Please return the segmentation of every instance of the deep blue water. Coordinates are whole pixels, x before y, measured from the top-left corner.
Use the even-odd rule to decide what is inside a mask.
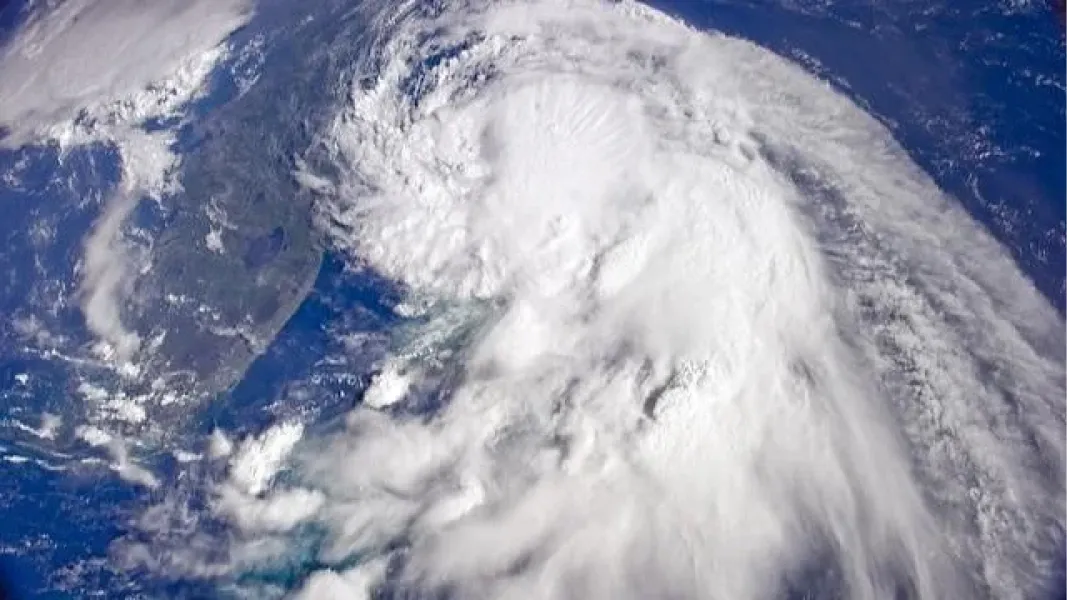
[[[850,2],[815,12],[793,2],[786,9],[771,1],[667,0],[654,3],[696,25],[746,37],[790,57],[799,49],[820,63],[810,67],[833,80],[890,126],[917,162],[1010,249],[1024,270],[1060,311],[1064,310],[1065,151],[1062,29],[1047,8],[1014,13],[947,6],[920,14],[915,3],[882,7],[874,2]],[[342,355],[338,334],[374,334],[397,324],[391,309],[397,292],[374,274],[347,271],[340,257],[327,256],[306,300],[234,390],[207,408],[193,427],[202,434],[217,426],[239,433],[256,431],[281,416],[299,414],[328,420],[354,404],[369,380],[368,357],[324,365],[322,357]],[[119,180],[114,150],[102,146],[73,151],[60,162],[53,148],[0,152],[0,172],[27,155],[26,189],[0,189],[0,314],[16,315],[25,310],[28,297],[38,302],[69,291],[83,233],[99,213],[99,197]],[[0,481],[13,482],[0,492],[0,542],[22,544],[24,553],[0,555],[0,578],[7,578],[20,597],[66,597],[65,593],[42,594],[50,576],[88,556],[104,556],[112,539],[127,530],[124,523],[141,492],[104,473],[57,474],[34,465],[0,462]],[[19,454],[47,458],[48,451],[35,452],[29,437],[10,427],[10,420],[46,411],[71,413],[64,404],[77,380],[71,366],[23,350],[9,318],[0,322],[0,446],[18,445]],[[230,70],[220,70],[213,79],[213,92],[190,109],[204,116],[239,96],[239,86]],[[50,324],[77,340],[88,340],[80,316],[73,307],[59,308]],[[90,586],[105,590],[130,583],[105,569],[85,570]],[[19,1],[0,7],[0,42],[19,18]],[[54,229],[54,243],[35,247],[31,231],[43,222]],[[57,448],[77,456],[94,455],[83,443],[61,438]],[[198,146],[200,132],[190,129],[179,137],[179,147],[190,152]],[[1058,85],[1036,86],[1024,70],[1047,76]],[[237,41],[248,40],[262,24],[255,22],[235,34]],[[169,587],[167,594],[194,597],[205,590]],[[28,389],[14,378],[25,371],[34,376]],[[819,585],[808,580],[797,589],[797,598]],[[263,245],[267,253],[283,242],[268,236]],[[991,146],[1004,152],[984,159],[981,152]],[[1062,597],[1063,581],[1053,583],[1054,597]]]

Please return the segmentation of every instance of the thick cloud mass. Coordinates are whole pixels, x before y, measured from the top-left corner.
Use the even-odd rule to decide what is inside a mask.
[[[745,41],[698,32],[634,2],[546,1],[463,5],[431,16],[405,4],[375,16],[374,78],[360,79],[308,164],[332,161],[339,175],[298,174],[324,198],[322,220],[336,244],[429,302],[421,339],[465,341],[403,346],[341,432],[297,446],[289,484],[256,498],[224,493],[220,511],[237,515],[244,500],[258,517],[233,520],[248,545],[233,551],[242,557],[307,521],[325,536],[314,561],[333,568],[307,580],[306,597],[350,597],[381,583],[392,551],[391,577],[415,591],[453,592],[463,598],[770,598],[801,588],[851,598],[1029,598],[1045,583],[1062,537],[1064,486],[1064,338],[1061,320],[996,243],[921,172],[875,120],[801,69]],[[394,410],[433,376],[425,348],[446,346],[461,377],[449,379],[447,406],[429,419]],[[452,336],[456,311],[466,315],[477,335]],[[315,500],[285,512],[302,493]]]

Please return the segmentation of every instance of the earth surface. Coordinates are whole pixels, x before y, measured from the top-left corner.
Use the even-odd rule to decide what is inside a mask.
[[[0,571],[12,598],[470,598],[1064,598],[1065,61],[1062,14],[1040,1],[708,0],[598,3],[592,0],[103,2],[28,0],[0,7],[0,557]]]

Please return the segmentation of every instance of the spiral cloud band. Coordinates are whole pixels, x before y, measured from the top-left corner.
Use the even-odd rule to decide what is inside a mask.
[[[382,585],[465,598],[715,598],[739,600],[782,597],[913,598],[1032,598],[1048,584],[1063,539],[1064,463],[1064,337],[1061,319],[996,242],[921,171],[875,119],[798,67],[746,41],[697,31],[650,8],[628,1],[535,0],[461,3],[430,9],[412,2],[369,13],[375,38],[347,101],[304,158],[298,177],[320,197],[319,221],[335,246],[407,290],[414,318],[363,400],[338,432],[286,442],[249,485],[247,451],[233,460],[215,507],[236,529],[234,556],[266,552],[264,543],[321,531],[313,572],[302,585],[306,598],[352,597]],[[444,399],[430,417],[404,408],[432,396]],[[267,485],[285,454],[293,471],[283,484]],[[267,447],[275,430],[245,446]]]

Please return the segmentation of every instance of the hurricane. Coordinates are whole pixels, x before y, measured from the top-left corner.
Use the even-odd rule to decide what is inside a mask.
[[[239,176],[196,159],[160,158],[147,177],[129,167],[88,240],[76,300],[98,345],[94,360],[116,365],[117,385],[145,393],[148,421],[186,431],[160,400],[170,388],[195,398],[183,410],[204,411],[266,344],[248,322],[281,323],[308,284],[262,275],[254,299],[234,309],[254,316],[235,330],[159,335],[155,304],[200,293],[218,303],[238,289],[234,280],[188,287],[161,252],[184,241],[117,242],[147,189],[161,202],[177,188],[216,213],[243,185],[277,195],[307,231],[257,229],[258,249],[271,255],[328,250],[343,271],[376,278],[391,290],[390,327],[342,345],[369,368],[359,396],[326,416],[290,412],[245,435],[214,428],[192,444],[203,450],[173,482],[130,457],[172,439],[136,425],[104,445],[126,480],[151,492],[108,551],[115,569],[205,585],[219,596],[319,598],[624,599],[665,598],[1032,599],[1052,592],[1063,556],[1065,484],[1065,337],[1062,316],[998,240],[911,158],[884,122],[805,67],[748,40],[692,26],[679,17],[632,0],[361,2],[329,24],[308,17],[302,27],[334,27],[306,64],[307,76],[275,106],[296,142],[276,150],[247,137],[228,146],[238,155],[267,155]],[[221,258],[233,229],[222,216],[202,235]],[[110,133],[126,161],[138,145]],[[200,350],[207,336],[239,349]],[[166,322],[180,332],[203,319]]]

